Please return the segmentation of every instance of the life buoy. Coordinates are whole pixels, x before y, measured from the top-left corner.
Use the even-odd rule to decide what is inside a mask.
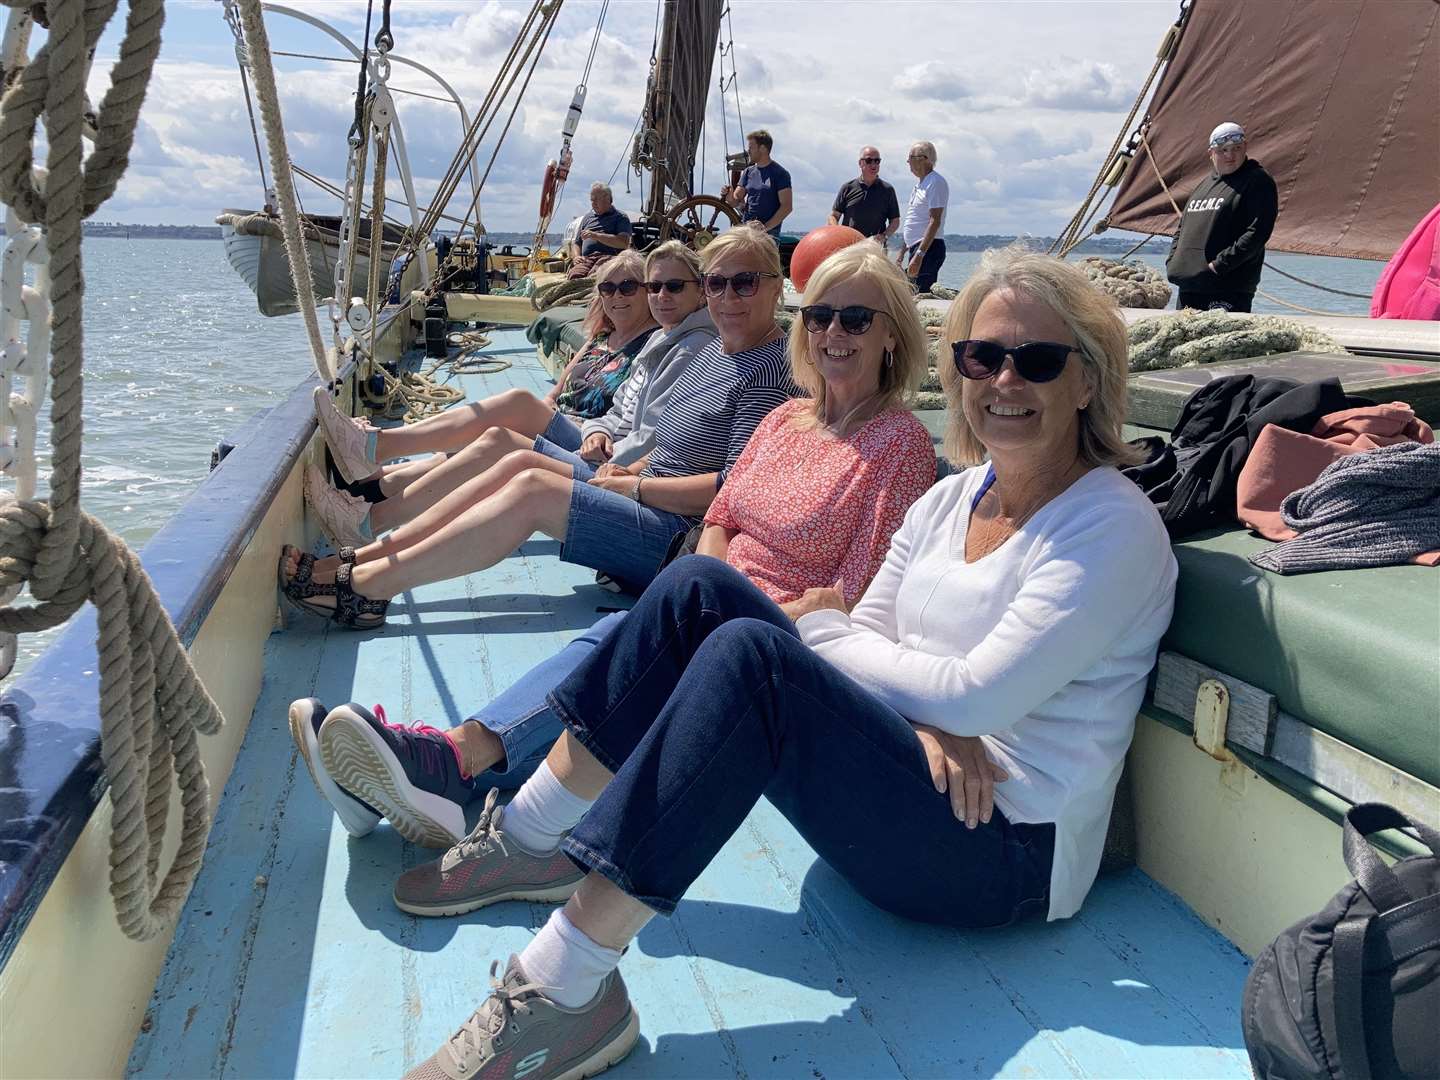
[[[540,216],[545,219],[553,214],[555,197],[557,186],[557,163],[553,159],[547,163],[542,186],[540,201]]]

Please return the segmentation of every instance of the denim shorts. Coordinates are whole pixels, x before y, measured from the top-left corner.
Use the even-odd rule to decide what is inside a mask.
[[[641,591],[656,575],[675,535],[689,530],[692,522],[685,517],[638,503],[625,496],[584,482],[577,471],[572,487],[569,517],[561,554],[564,561],[603,571],[635,592]]]
[[[540,437],[565,450],[577,451],[583,443],[583,435],[580,426],[566,414],[556,410]]]
[[[587,481],[595,475],[596,466],[583,459],[573,450],[551,441],[544,435],[535,438],[532,448],[536,453],[570,466],[573,470],[574,479],[582,482]]]

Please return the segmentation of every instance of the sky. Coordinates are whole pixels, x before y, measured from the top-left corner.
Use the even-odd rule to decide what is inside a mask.
[[[974,0],[732,0],[732,20],[741,114],[746,129],[763,126],[774,135],[774,157],[791,172],[796,194],[790,232],[823,224],[838,186],[857,173],[858,148],[868,142],[882,150],[882,172],[904,200],[913,182],[903,159],[911,141],[932,140],[952,195],[946,232],[1053,235],[1062,228],[1084,195],[1154,58],[1155,49],[1178,10],[1177,0]],[[206,225],[221,208],[255,208],[262,202],[262,186],[230,33],[217,0],[170,0],[162,47],[126,178],[95,220]],[[641,108],[655,28],[656,0],[612,0],[603,27],[586,107],[574,144],[572,180],[554,217],[557,226],[588,207],[588,182],[613,176],[618,207],[632,213],[640,208],[639,183],[620,161]],[[567,0],[481,197],[481,214],[489,231],[534,231],[544,164],[560,150],[560,126],[595,32],[599,0]],[[530,4],[505,0],[393,0],[394,51],[438,70],[472,110],[484,95]],[[342,182],[356,73],[355,64],[275,57],[291,160],[335,184]],[[399,116],[422,203],[434,191],[453,156],[462,129],[455,105],[404,94],[397,96]],[[272,49],[331,57],[348,55],[324,32],[273,12],[266,17]],[[723,121],[713,79],[706,136],[705,190],[719,188],[725,129],[731,151],[741,150],[733,99]],[[364,34],[365,0],[290,0],[289,6],[324,20],[358,43]],[[101,39],[90,81],[93,101],[104,93],[120,39],[118,19]],[[429,94],[442,93],[426,76],[396,63],[390,85]],[[334,213],[338,203],[302,179],[298,185],[306,211]]]

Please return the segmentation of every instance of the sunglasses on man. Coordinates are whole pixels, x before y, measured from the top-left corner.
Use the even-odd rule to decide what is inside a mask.
[[[708,297],[717,298],[724,294],[728,285],[737,296],[744,298],[756,295],[762,278],[777,278],[781,276],[772,272],[744,271],[733,275],[706,274],[703,279],[705,292]]]
[[[878,166],[881,162],[881,157],[863,157],[858,160],[861,165],[865,165]]]
[[[602,297],[612,297],[618,292],[621,296],[628,297],[634,296],[643,283],[633,278],[627,278],[618,282],[612,281],[607,281],[599,283],[596,288]]]
[[[1002,369],[1006,356],[1012,359],[1015,372],[1024,380],[1031,383],[1051,382],[1062,374],[1070,354],[1081,350],[1062,343],[1040,341],[1024,343],[1013,347],[982,339],[964,339],[952,343],[953,357],[960,374],[969,380],[985,380],[993,377]]]
[[[823,304],[801,307],[800,313],[805,329],[811,333],[818,334],[826,332],[837,317],[842,328],[848,335],[857,336],[865,335],[872,325],[878,310],[859,305],[850,305],[839,308]]]
[[[1241,144],[1245,142],[1245,138],[1244,134],[1232,133],[1220,137],[1214,140],[1210,143],[1210,147],[1213,149]]]

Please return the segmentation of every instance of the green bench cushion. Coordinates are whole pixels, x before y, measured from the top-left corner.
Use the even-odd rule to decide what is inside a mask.
[[[1180,570],[1174,618],[1162,646],[1271,692],[1282,710],[1430,784],[1440,786],[1440,569],[1412,565],[1282,576],[1255,568],[1247,558],[1270,543],[1239,527],[1190,537],[1173,545]]]
[[[550,309],[539,316],[526,330],[526,339],[538,345],[547,353],[554,353],[561,344],[566,345],[572,354],[582,346],[585,340],[581,325],[588,309],[584,307],[563,306]]]

